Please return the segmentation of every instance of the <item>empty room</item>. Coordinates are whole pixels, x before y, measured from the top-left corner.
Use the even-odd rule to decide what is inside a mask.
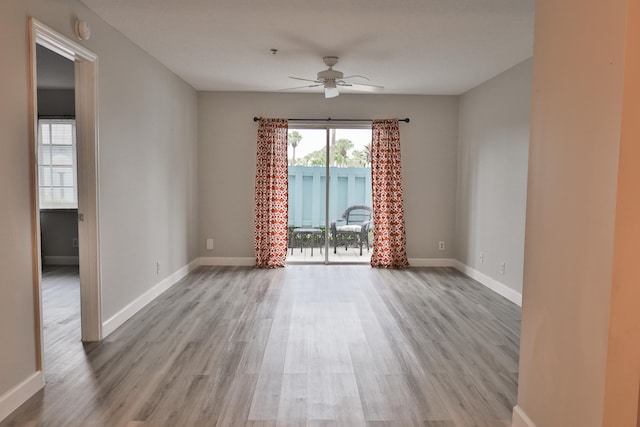
[[[635,1],[512,0],[293,2],[186,1],[25,0],[0,3],[0,51],[2,62],[0,175],[3,208],[0,212],[0,426],[475,426],[554,427],[637,426],[640,395],[640,299],[634,267],[640,244],[638,187],[640,74],[640,8]]]

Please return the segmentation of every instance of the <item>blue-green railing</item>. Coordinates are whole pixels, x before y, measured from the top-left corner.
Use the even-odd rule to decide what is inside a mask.
[[[289,227],[303,227],[324,228],[325,224],[326,178],[326,167],[294,166],[289,166]],[[329,221],[336,220],[349,205],[364,205],[371,206],[371,172],[369,168],[330,167],[329,212]]]

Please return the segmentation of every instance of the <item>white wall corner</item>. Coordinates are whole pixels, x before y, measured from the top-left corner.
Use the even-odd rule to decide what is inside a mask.
[[[200,257],[199,260],[199,265],[216,266],[255,266],[255,258],[251,257]]]
[[[522,294],[516,291],[504,284],[466,265],[461,262],[456,260],[455,263],[455,268],[500,295],[517,305],[521,307],[522,305]]]
[[[410,258],[408,259],[410,267],[456,267],[457,261],[453,259],[443,258]]]
[[[512,427],[536,427],[532,420],[528,417],[522,408],[516,405],[513,409]]]
[[[147,291],[110,318],[103,322],[103,339],[115,330],[148,304],[183,278],[190,272],[200,265],[198,257],[188,264],[179,269],[155,285]]]
[[[0,396],[0,422],[8,416],[42,388],[44,387],[44,376],[42,371],[37,371],[22,382]]]

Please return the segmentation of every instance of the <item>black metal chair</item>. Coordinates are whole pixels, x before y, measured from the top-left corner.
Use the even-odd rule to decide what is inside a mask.
[[[346,251],[350,244],[358,246],[360,250],[360,256],[362,256],[362,249],[365,244],[368,252],[370,248],[369,243],[369,232],[371,229],[371,220],[372,212],[371,207],[364,205],[353,205],[346,209],[340,218],[331,222],[331,233],[333,241],[334,250],[334,254],[337,253],[337,247],[344,245]]]

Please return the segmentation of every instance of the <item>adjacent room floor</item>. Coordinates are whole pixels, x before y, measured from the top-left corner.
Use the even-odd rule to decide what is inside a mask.
[[[44,337],[44,363],[47,383],[52,384],[62,380],[73,370],[78,363],[83,363],[85,356],[81,339],[80,302],[80,286],[78,265],[74,266],[44,266],[42,274],[42,293]]]
[[[356,265],[292,265],[284,269],[264,270],[241,267],[199,267],[100,343],[82,346],[77,335],[68,337],[61,331],[74,321],[63,315],[45,318],[47,334],[56,338],[47,342],[47,387],[6,419],[0,426],[46,425],[51,426],[326,426],[508,426],[516,399],[520,308],[451,268],[414,268],[402,270],[384,270]],[[45,288],[43,304],[48,304],[48,293]]]

